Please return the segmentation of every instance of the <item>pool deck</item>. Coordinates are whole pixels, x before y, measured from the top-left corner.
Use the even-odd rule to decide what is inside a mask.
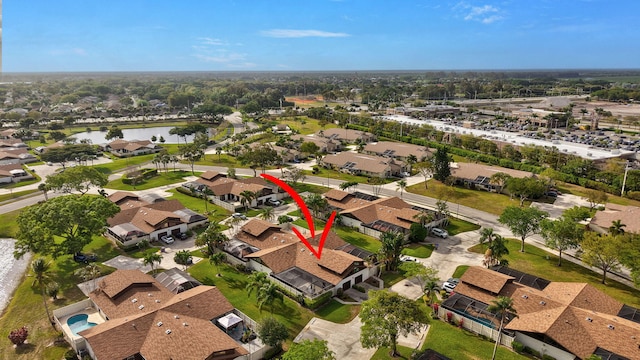
[[[64,332],[70,339],[75,340],[83,337],[74,334],[67,323],[68,319],[76,315],[84,314],[88,315],[87,322],[92,322],[98,325],[103,323],[106,321],[100,314],[97,310],[91,307],[79,312],[74,313],[63,317],[60,319],[60,323]]]

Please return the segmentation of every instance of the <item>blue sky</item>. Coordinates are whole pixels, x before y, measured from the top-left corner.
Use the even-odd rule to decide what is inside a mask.
[[[2,3],[3,72],[95,71],[232,71],[381,70],[541,69],[580,68],[640,68],[640,0],[476,0],[460,1],[432,0],[164,0],[9,0]]]

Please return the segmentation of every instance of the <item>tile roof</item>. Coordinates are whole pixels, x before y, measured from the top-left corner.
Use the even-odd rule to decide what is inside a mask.
[[[249,234],[255,237],[259,237],[265,232],[270,229],[278,231],[280,230],[280,227],[270,222],[263,220],[254,218],[241,227],[241,231]]]
[[[384,141],[378,141],[380,142],[370,143],[365,146],[363,150],[365,152],[375,153],[379,155],[387,154],[391,152],[391,156],[405,158],[412,154],[416,156],[418,160],[424,157],[429,157],[432,153],[427,147],[404,143]]]
[[[216,171],[206,171],[200,175],[201,178],[207,180],[211,181],[219,177],[226,177],[226,176]]]
[[[378,201],[373,201],[359,207],[343,210],[341,213],[342,216],[346,216],[354,218],[360,221],[364,224],[370,224],[378,220],[395,225],[407,230],[410,229],[411,224],[415,222],[415,217],[421,212],[410,208],[397,208],[380,204]],[[389,202],[392,204],[398,204],[394,202]]]
[[[119,139],[108,143],[108,146],[115,150],[120,150],[125,149],[132,151],[137,149],[141,147],[145,147],[151,145],[155,145],[151,141],[147,140],[134,140],[130,141]],[[130,150],[129,149],[134,149]]]
[[[219,177],[212,181],[201,178],[197,179],[196,182],[203,184],[209,187],[212,192],[217,196],[221,196],[231,194],[238,196],[244,191],[256,192],[260,192],[268,188],[267,186],[256,183],[252,180],[245,179],[239,180],[223,177]]]
[[[97,295],[101,301],[97,304],[110,319],[106,322],[79,333],[89,342],[97,358],[102,359],[122,359],[139,353],[147,360],[160,359],[208,359],[214,352],[227,351],[230,359],[247,354],[247,351],[210,321],[232,311],[233,307],[217,288],[208,286],[199,286],[175,295],[165,295],[160,302],[148,302],[145,298],[156,299],[158,294],[149,292],[149,287],[128,286],[130,293],[125,302],[116,300],[109,307],[104,292],[97,290],[90,295],[95,300]],[[136,270],[142,275],[135,278],[145,278],[153,284],[153,288],[162,289],[163,294],[169,291],[161,285],[157,284],[153,278]],[[123,275],[118,273],[124,270],[118,270],[105,278],[107,282],[122,281]],[[146,306],[141,311],[128,300],[132,296],[139,300],[135,304],[146,302]]]
[[[482,267],[470,267],[465,273],[460,279],[463,282],[491,292],[497,294],[508,282],[513,281],[514,278]],[[470,268],[473,271],[468,271]]]
[[[620,220],[622,224],[626,225],[624,228],[625,232],[640,233],[640,207],[632,206],[626,206],[608,203],[605,207],[605,210],[598,210],[590,223],[598,226],[606,230],[611,226],[613,221]]]
[[[352,129],[331,128],[323,130],[323,136],[329,138],[333,137],[339,140],[344,140],[352,142],[358,139],[365,138],[370,138],[374,136],[374,135],[370,133]]]
[[[332,189],[323,194],[325,198],[334,200],[339,201],[343,201],[346,197],[350,195],[350,193],[340,190],[336,189]]]
[[[350,152],[341,152],[339,153],[326,155],[322,160],[323,163],[329,164],[341,168],[350,163],[353,164],[348,169],[363,171],[371,173],[382,173],[393,167],[401,168],[401,166],[395,163],[392,159],[374,155],[369,155]]]
[[[119,203],[123,200],[128,199],[132,199],[136,200],[140,198],[135,194],[130,192],[124,191],[117,191],[110,195],[109,195],[108,199],[112,202],[119,205]]]
[[[497,173],[505,173],[513,177],[520,178],[530,177],[534,175],[530,172],[529,172],[506,168],[481,164],[471,163],[458,163],[451,167],[451,175],[458,178],[469,179],[473,180],[480,176],[488,177],[488,178]]]

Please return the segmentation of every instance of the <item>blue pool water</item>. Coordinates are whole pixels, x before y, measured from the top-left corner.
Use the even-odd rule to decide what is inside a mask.
[[[74,335],[78,336],[78,333],[92,327],[98,325],[92,322],[88,322],[88,314],[79,314],[71,317],[67,321],[67,323]]]

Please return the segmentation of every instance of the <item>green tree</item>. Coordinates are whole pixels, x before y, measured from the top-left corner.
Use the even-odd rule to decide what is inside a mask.
[[[404,240],[403,234],[399,232],[392,232],[384,232],[380,237],[381,247],[379,253],[385,265],[385,271],[394,271],[398,268],[400,261],[400,257]]]
[[[369,291],[369,299],[363,302],[361,307],[360,316],[362,323],[360,340],[363,347],[368,348],[391,347],[390,357],[397,357],[397,339],[399,335],[417,334],[429,321],[425,312],[419,307],[417,303],[389,290]]]
[[[174,257],[174,261],[175,263],[183,265],[185,271],[187,267],[192,260],[192,256],[189,250],[182,250],[175,253]]]
[[[400,179],[402,180],[397,181],[396,191],[400,190],[401,196],[401,198],[403,198],[403,194],[407,186],[407,181],[404,179]]]
[[[562,216],[556,221],[544,219],[540,222],[541,235],[545,241],[545,245],[559,252],[558,266],[562,266],[562,253],[570,249],[574,249],[578,247],[582,238],[584,231],[584,227],[578,224],[572,219],[568,217]]]
[[[50,189],[46,183],[44,182],[42,182],[38,184],[38,190],[43,192],[43,194],[46,202],[48,199],[48,192]]]
[[[272,222],[275,217],[275,215],[274,208],[269,206],[264,206],[260,211],[258,215],[261,219],[266,220],[264,221]]]
[[[266,304],[270,304],[273,309],[273,304],[275,300],[279,300],[282,304],[284,301],[283,294],[279,290],[276,284],[270,281],[267,281],[261,285],[257,292],[256,297],[259,310]]]
[[[499,172],[494,174],[490,177],[490,184],[493,184],[499,187],[499,191],[497,192],[502,193],[503,190],[508,181],[512,178],[509,174],[503,172]]]
[[[300,152],[305,153],[315,157],[316,155],[320,150],[319,146],[313,142],[303,142],[300,146]]]
[[[328,200],[319,194],[313,193],[304,198],[304,201],[308,207],[311,211],[314,217],[319,218],[322,212],[328,208]]]
[[[513,234],[520,237],[522,243],[521,248],[521,252],[524,252],[525,239],[529,236],[538,233],[540,230],[540,222],[544,219],[548,217],[548,213],[533,207],[523,208],[515,206],[508,206],[503,212],[498,219],[500,223],[508,227]]]
[[[593,232],[586,232],[581,243],[581,249],[583,250],[582,259],[586,264],[596,267],[603,271],[602,284],[606,283],[607,272],[616,271],[620,268],[621,261],[624,260],[626,243],[624,235],[618,235],[608,234],[601,236]]]
[[[254,272],[247,277],[247,284],[244,290],[248,290],[247,291],[249,297],[253,291],[257,293],[260,288],[265,284],[269,282],[268,278],[268,274],[264,272]]]
[[[434,173],[435,169],[433,159],[425,159],[427,160],[415,164],[414,168],[424,177],[425,181],[424,180],[425,188],[426,190],[428,187],[428,183],[427,185],[428,180]]]
[[[201,233],[196,237],[195,244],[197,246],[207,246],[207,254],[212,254],[216,252],[216,249],[222,249],[225,244],[229,241],[228,237],[223,233],[219,223],[215,222],[210,222],[206,230]]]
[[[508,297],[500,296],[495,300],[493,300],[492,304],[487,307],[487,310],[499,316],[500,320],[500,324],[498,332],[498,336],[493,349],[492,360],[495,360],[496,353],[498,345],[500,342],[504,324],[505,319],[511,316],[517,316],[517,312],[513,306],[513,299]]]
[[[75,275],[82,279],[82,281],[89,281],[94,280],[101,276],[102,274],[100,267],[94,264],[87,264],[87,265],[78,269],[74,271],[74,275]]]
[[[268,345],[275,348],[281,348],[282,343],[288,338],[288,331],[285,325],[281,323],[273,317],[270,316],[265,318],[259,322],[258,331],[258,335],[264,344]]]
[[[103,173],[93,167],[83,166],[76,166],[74,167],[68,168],[61,172],[53,175],[49,175],[46,180],[46,186],[51,190],[60,191],[64,193],[71,193],[75,191],[83,195],[89,191],[93,187],[103,188],[108,182],[108,177]]]
[[[430,266],[426,267],[422,263],[416,262],[403,262],[398,268],[403,272],[405,277],[411,279],[415,282],[417,282],[421,289],[423,289],[424,294],[423,299],[429,298],[432,294],[428,293],[428,284],[432,282],[437,283],[439,280],[438,274],[438,270]]]
[[[152,269],[152,272],[155,273],[156,269],[155,265],[157,262],[158,266],[162,261],[163,257],[160,253],[156,252],[147,252],[143,258],[143,263],[145,266],[150,265]]]
[[[406,159],[407,166],[408,164],[409,166],[409,173],[411,173],[413,169],[413,165],[417,163],[418,161],[417,156],[414,154],[409,154]]]
[[[188,162],[191,168],[193,174],[195,175],[194,168],[194,164],[201,159],[204,155],[202,149],[195,144],[192,143],[181,146],[179,149],[179,153],[182,158]]]
[[[105,136],[105,139],[109,141],[115,138],[122,139],[124,136],[122,130],[115,125],[113,125],[109,130]]]
[[[416,243],[424,241],[428,234],[427,230],[422,224],[418,223],[412,223],[410,227],[409,241],[413,243]]]
[[[51,265],[48,261],[41,257],[34,260],[31,264],[31,275],[34,279],[32,286],[36,284],[40,291],[47,316],[48,320],[55,331],[55,322],[51,316],[49,310],[46,297],[45,290],[47,283],[50,279],[50,275],[49,273]]]
[[[585,191],[585,199],[589,202],[590,206],[590,210],[594,210],[597,206],[606,204],[608,200],[608,196],[604,191],[592,189],[589,189]]]
[[[251,204],[255,197],[255,193],[246,189],[239,194],[240,200],[241,205],[245,207],[245,211],[247,211],[249,206],[251,206]]]
[[[620,219],[612,221],[612,225],[608,228],[609,232],[613,235],[617,235],[624,234],[625,232],[624,227],[626,227],[626,225],[622,223]]]
[[[495,234],[493,240],[485,253],[484,263],[488,268],[494,265],[505,264],[505,261],[501,259],[505,255],[509,254],[509,251],[506,245],[506,241],[503,237],[498,234]]]
[[[434,155],[433,166],[434,173],[433,174],[434,179],[443,182],[450,176],[451,176],[450,161],[448,153],[448,149],[445,147],[439,147]]]
[[[313,340],[305,339],[298,343],[293,343],[289,349],[281,358],[283,360],[307,360],[311,359],[318,360],[335,360],[335,354],[330,350],[328,348],[326,340],[314,339]]]
[[[357,187],[359,184],[359,182],[355,181],[345,181],[341,183],[340,182],[339,188],[344,191],[348,191],[349,189]]]
[[[591,215],[590,210],[584,207],[580,206],[574,206],[574,207],[567,209],[563,212],[562,217],[570,219],[573,221],[577,223],[578,222],[583,221],[591,217]]]
[[[205,186],[202,191],[202,197],[204,201],[205,207],[205,213],[208,214],[209,214],[208,208],[208,204],[211,200],[210,198],[211,196],[215,196],[214,192],[207,186]]]
[[[101,235],[106,224],[106,220],[120,211],[119,207],[103,196],[92,196],[68,195],[51,199],[45,202],[24,208],[17,219],[19,230],[17,236],[16,248],[13,255],[19,258],[28,252],[51,255],[55,257],[64,254],[71,254],[82,251],[83,247],[91,242],[93,236]]]
[[[506,188],[510,195],[519,197],[520,201],[520,207],[524,206],[524,202],[526,199],[537,198],[545,194],[546,188],[545,184],[541,181],[537,179],[533,178],[513,178],[508,179],[506,183]]]
[[[480,235],[479,242],[482,246],[486,241],[488,244],[488,248],[490,248],[492,243],[496,236],[499,236],[494,230],[493,228],[489,228],[483,227],[480,232]]]
[[[214,265],[216,268],[217,275],[216,276],[220,277],[222,276],[219,269],[219,265],[227,258],[223,252],[218,252],[216,253],[211,253],[209,256],[209,260],[210,264]]]

